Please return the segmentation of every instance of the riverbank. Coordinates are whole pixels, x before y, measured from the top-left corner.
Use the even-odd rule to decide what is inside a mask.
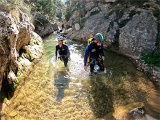
[[[104,46],[106,50],[107,49],[108,49],[112,51],[117,53],[117,54],[121,54],[122,55],[133,62],[135,65],[137,69],[137,70],[142,71],[147,75],[145,76],[149,76],[148,77],[154,85],[156,88],[156,89],[160,91],[160,73],[159,75],[160,71],[160,68],[152,65],[146,64],[144,60],[140,59],[135,59],[125,55],[121,53],[120,53],[119,48],[116,44],[114,44],[110,46]]]

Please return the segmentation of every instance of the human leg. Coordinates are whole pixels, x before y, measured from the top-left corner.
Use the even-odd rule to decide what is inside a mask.
[[[100,71],[104,71],[104,67],[103,60],[101,60],[98,64],[98,65],[100,69]]]
[[[94,64],[90,64],[90,72],[93,73],[94,68]]]
[[[69,58],[65,58],[64,61],[64,66],[67,67],[68,59]]]

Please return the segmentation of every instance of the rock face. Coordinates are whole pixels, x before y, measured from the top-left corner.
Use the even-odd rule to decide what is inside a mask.
[[[51,24],[42,14],[38,13],[36,13],[34,17],[34,20],[35,32],[42,37],[43,37],[52,33],[53,32],[58,30],[58,25],[56,24]]]
[[[151,51],[159,46],[160,41],[159,36],[160,36],[159,21],[156,17],[154,12],[152,10],[153,8],[155,12],[160,10],[160,6],[154,2],[151,7],[151,3],[145,3],[143,8],[142,8],[135,6],[128,5],[127,1],[122,1],[125,5],[122,4],[116,0],[108,0],[98,1],[90,0],[86,0],[80,3],[79,3],[75,1],[74,0],[75,4],[79,4],[84,7],[83,10],[87,12],[84,16],[80,15],[74,19],[73,18],[74,14],[70,18],[68,22],[70,26],[74,26],[77,22],[80,24],[81,28],[78,32],[72,27],[73,31],[68,33],[68,37],[72,39],[82,40],[85,41],[90,37],[89,34],[91,32],[95,33],[100,32],[104,35],[105,39],[105,46],[116,44],[118,48],[121,53],[136,59],[139,58],[141,54],[146,52],[147,51]],[[150,4],[150,8],[146,7],[146,4]],[[81,10],[76,9],[76,13]]]
[[[152,14],[147,11],[145,11],[139,14],[134,15],[132,19],[122,28],[121,28],[120,32],[119,41],[119,47],[122,53],[124,53],[129,56],[137,58],[138,56],[138,59],[141,55],[141,53],[148,51],[152,51],[156,48],[155,47],[158,30],[157,32],[157,24],[156,20],[153,16]]]
[[[16,9],[9,12],[11,13],[1,12],[0,13],[0,28],[1,32],[0,39],[0,91],[3,87],[6,89],[11,89],[7,86],[12,85],[15,87],[18,83],[24,71],[28,69],[31,65],[32,62],[36,59],[41,57],[43,52],[42,39],[37,34],[32,31],[34,31],[34,27],[30,22],[28,16],[19,9],[18,8]],[[5,86],[2,86],[2,82],[3,84]]]
[[[147,0],[150,2],[144,2],[140,4],[138,1],[120,0],[83,0],[83,2],[79,2],[78,0],[74,0],[74,4],[69,7],[75,9],[74,6],[75,5],[78,4],[83,7],[79,10],[76,8],[77,13],[82,9],[85,11],[83,16],[82,14],[75,20],[71,14],[68,24],[73,27],[69,29],[67,36],[72,39],[84,41],[86,42],[90,37],[90,32],[95,34],[99,32],[103,34],[105,39],[104,42],[104,47],[110,46],[111,49],[117,52],[130,57],[134,59],[141,60],[141,55],[151,52],[156,48],[156,49],[160,50],[160,15],[159,17],[160,9],[160,5],[158,1],[154,0]],[[158,87],[158,90],[160,87],[160,79],[157,73],[159,73],[159,69],[155,69],[153,66],[145,68],[144,61],[137,64],[141,70],[143,70],[148,73],[152,72],[151,79]],[[75,30],[74,24],[80,23],[80,30]],[[157,59],[159,64],[160,61]]]

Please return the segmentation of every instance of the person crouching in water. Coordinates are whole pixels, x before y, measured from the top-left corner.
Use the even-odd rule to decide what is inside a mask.
[[[95,64],[99,66],[99,70],[97,71],[104,71],[104,67],[103,62],[105,58],[104,56],[103,43],[104,38],[101,33],[97,33],[93,38],[91,43],[87,45],[85,52],[84,59],[84,70],[87,71],[88,65],[87,67],[87,62],[89,62],[90,67],[90,74],[91,76],[94,71],[94,68]],[[89,57],[89,61],[88,60]]]
[[[56,45],[56,49],[55,53],[56,57],[55,55],[55,60],[59,59],[64,62],[64,66],[67,67],[68,61],[69,59],[70,61],[70,52],[68,46],[64,44],[63,43],[64,38],[60,36],[61,37],[56,38],[58,39],[58,45]]]

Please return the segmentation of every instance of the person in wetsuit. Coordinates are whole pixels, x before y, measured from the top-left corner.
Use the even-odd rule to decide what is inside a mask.
[[[103,43],[104,38],[102,34],[101,33],[97,33],[93,38],[91,43],[87,45],[84,56],[84,70],[86,71],[88,67],[87,63],[88,61],[90,66],[90,70],[91,76],[94,71],[94,68],[95,64],[99,66],[99,71],[104,71],[104,67],[103,62],[105,58],[104,56]],[[89,62],[88,60],[89,57]]]
[[[64,66],[67,67],[68,61],[69,59],[70,61],[70,52],[68,46],[64,44],[63,43],[64,38],[61,36],[57,38],[58,40],[58,45],[56,45],[56,49],[55,53],[56,57],[55,55],[55,60],[59,59],[64,62]]]

